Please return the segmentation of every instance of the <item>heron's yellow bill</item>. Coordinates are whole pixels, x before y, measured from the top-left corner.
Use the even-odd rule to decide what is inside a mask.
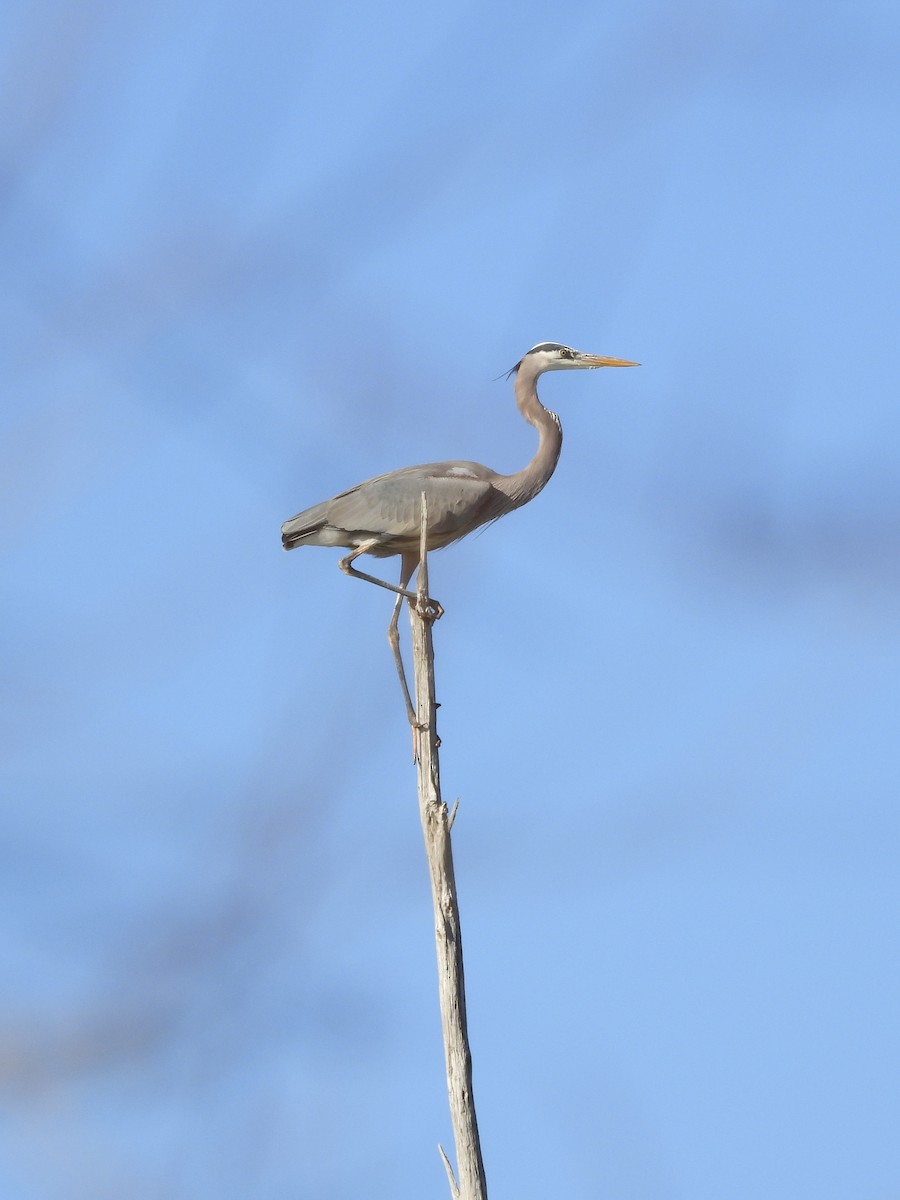
[[[629,367],[642,365],[639,363],[612,357],[598,356],[585,354],[582,359],[584,363],[592,368],[599,367]]]

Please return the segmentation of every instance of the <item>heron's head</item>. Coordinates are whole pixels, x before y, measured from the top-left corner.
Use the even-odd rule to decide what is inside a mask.
[[[542,342],[531,348],[508,374],[515,374],[519,369],[527,366],[535,377],[544,372],[552,370],[581,369],[592,369],[600,367],[626,367],[640,364],[626,360],[588,354],[555,342]]]

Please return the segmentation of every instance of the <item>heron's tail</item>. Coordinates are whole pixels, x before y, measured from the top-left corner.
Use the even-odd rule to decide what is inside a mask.
[[[282,541],[284,550],[289,550],[305,544],[318,544],[318,536],[328,523],[326,515],[326,505],[320,504],[302,512],[291,518],[282,525]]]
[[[282,545],[285,550],[291,550],[311,540],[315,545],[315,535],[324,527],[324,522],[312,525],[300,523],[296,517],[282,525]]]

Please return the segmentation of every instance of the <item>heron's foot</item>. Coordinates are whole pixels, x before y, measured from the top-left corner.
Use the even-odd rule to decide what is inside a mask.
[[[440,619],[444,614],[444,608],[438,601],[427,596],[422,604],[417,599],[416,610],[419,615],[425,619],[433,622]]]
[[[420,743],[419,739],[428,735],[428,726],[417,722],[411,723],[412,743],[412,760],[414,765],[418,763],[420,759],[419,747]]]
[[[411,725],[413,757],[413,763],[417,764],[420,758],[419,749],[419,738],[428,736],[429,732],[429,728],[427,724],[422,724],[414,721]],[[442,743],[440,738],[435,730],[434,739],[434,748],[438,749]]]

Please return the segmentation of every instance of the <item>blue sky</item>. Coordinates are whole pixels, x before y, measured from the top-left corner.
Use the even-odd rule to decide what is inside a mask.
[[[4,959],[2,1193],[16,1199],[440,1194],[439,1139],[449,1147],[429,908],[407,728],[385,637],[390,597],[340,575],[334,551],[280,552],[279,524],[295,512],[383,469],[453,457],[518,470],[535,447],[500,374],[541,339],[641,361],[641,370],[546,377],[541,396],[561,415],[566,439],[557,475],[531,506],[431,560],[432,587],[447,613],[435,630],[445,796],[461,800],[455,834],[479,1112],[490,1191],[647,1200],[881,1200],[900,1189],[897,925],[900,431],[897,379],[899,18],[895,5],[715,4],[293,6],[289,5],[10,6],[0,56],[4,105],[0,242],[3,705],[0,942]]]

